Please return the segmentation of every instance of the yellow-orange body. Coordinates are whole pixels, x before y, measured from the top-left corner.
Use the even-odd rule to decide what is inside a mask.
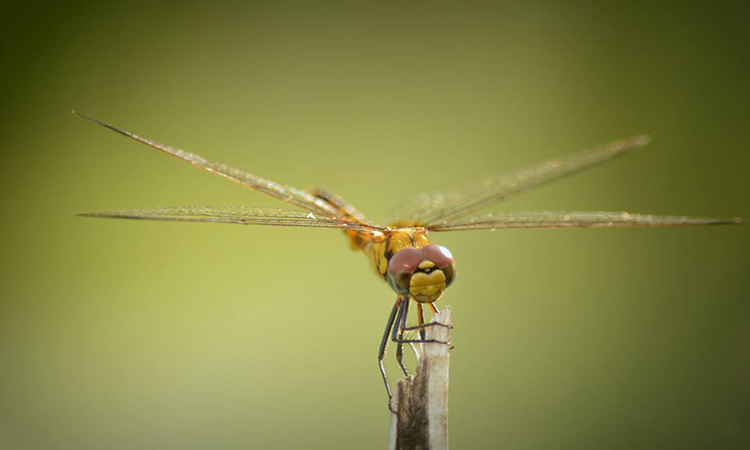
[[[347,231],[353,249],[358,249],[363,251],[367,256],[378,275],[385,279],[390,258],[399,251],[408,248],[421,248],[430,244],[429,240],[427,236],[427,231],[423,228],[412,228],[402,229],[391,229],[384,233],[363,233],[355,231]]]
[[[386,279],[388,264],[392,256],[401,250],[412,247],[420,249],[430,244],[427,230],[414,224],[396,223],[383,232],[377,231],[364,231],[349,229],[344,230],[350,241],[351,249],[360,250],[366,254],[376,272],[382,279]],[[368,223],[364,216],[340,197],[324,188],[315,188],[310,190],[313,195],[326,201],[338,210],[342,219],[349,221],[361,223]]]

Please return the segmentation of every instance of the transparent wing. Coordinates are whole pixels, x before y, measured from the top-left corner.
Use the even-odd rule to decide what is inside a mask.
[[[212,207],[184,206],[182,207],[163,207],[151,209],[143,209],[108,211],[78,214],[82,216],[91,217],[173,221],[230,223],[244,225],[262,225],[308,227],[319,228],[343,228],[369,232],[383,229],[376,226],[352,222],[298,211],[275,208],[234,206]]]
[[[597,227],[673,226],[687,226],[741,224],[750,224],[750,220],[737,218],[701,218],[681,216],[666,216],[635,214],[624,212],[545,212],[497,213],[491,213],[476,215],[456,220],[433,224],[427,228],[431,231],[454,231],[480,229],[530,228],[574,228]]]
[[[392,221],[401,224],[410,224],[426,226],[436,224],[442,221],[460,218],[516,195],[561,178],[584,170],[624,154],[649,142],[649,136],[641,135],[547,161],[536,166],[514,171],[446,190],[430,193],[422,193],[396,206],[391,213]]]
[[[72,111],[77,116],[97,124],[170,155],[186,161],[195,166],[251,189],[259,191],[286,202],[312,212],[329,217],[336,217],[336,210],[328,204],[304,191],[287,185],[280,184],[275,182],[224,164],[207,160],[199,155],[155,142],[91,117]]]

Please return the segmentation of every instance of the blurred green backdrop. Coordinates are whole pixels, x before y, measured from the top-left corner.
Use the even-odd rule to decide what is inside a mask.
[[[82,219],[74,212],[169,205],[277,205],[273,200],[230,184],[69,115],[73,108],[152,138],[300,187],[324,184],[375,217],[406,196],[528,164],[577,149],[642,132],[653,134],[653,144],[629,157],[509,202],[507,209],[598,209],[668,214],[750,216],[747,106],[750,102],[747,10],[723,1],[697,6],[648,2],[383,3],[273,2],[204,5],[131,3],[5,5],[2,19],[3,263],[0,299],[0,449],[386,448],[389,416],[374,356],[394,295],[337,231]],[[432,236],[456,255],[460,279],[440,302],[456,309],[451,381],[451,440],[455,449],[594,449],[748,448],[750,426],[750,226],[713,228],[467,232]]]

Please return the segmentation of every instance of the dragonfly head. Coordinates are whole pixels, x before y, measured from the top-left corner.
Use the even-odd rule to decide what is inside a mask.
[[[451,253],[447,248],[437,245],[428,245],[421,248],[405,248],[393,255],[388,264],[387,279],[392,289],[400,294],[407,294],[420,303],[432,303],[438,300],[446,288],[452,284],[456,276],[455,262]]]

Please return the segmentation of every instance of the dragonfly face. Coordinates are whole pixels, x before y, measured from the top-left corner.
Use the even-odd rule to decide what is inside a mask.
[[[447,248],[434,244],[419,248],[406,248],[396,253],[389,261],[387,275],[387,279],[392,289],[400,294],[407,294],[416,301],[422,303],[432,303],[438,300],[446,288],[454,282],[456,273],[454,257]]]

